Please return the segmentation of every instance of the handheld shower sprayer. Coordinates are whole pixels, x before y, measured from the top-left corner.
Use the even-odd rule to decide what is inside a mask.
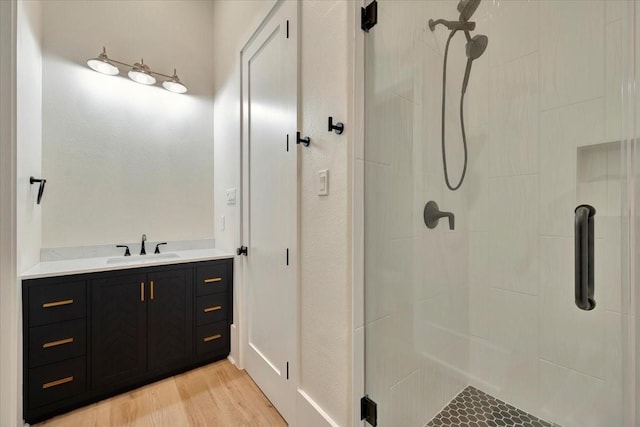
[[[442,117],[441,118],[441,138],[443,165],[445,181],[448,188],[452,191],[458,190],[463,183],[466,173],[468,157],[466,136],[463,111],[464,99],[470,76],[473,61],[480,57],[486,50],[488,43],[488,37],[484,35],[476,35],[471,38],[470,31],[475,30],[476,23],[468,21],[475,12],[480,4],[481,0],[460,0],[456,8],[460,14],[458,21],[450,21],[442,19],[433,20],[431,18],[428,23],[431,31],[435,31],[436,25],[443,25],[449,29],[450,33],[446,43],[443,61]],[[458,31],[463,31],[467,40],[466,49],[467,62],[464,77],[462,84],[460,102],[460,114],[461,130],[464,152],[464,163],[462,172],[459,181],[456,185],[452,185],[449,180],[446,153],[445,124],[446,94],[446,72],[448,53],[450,42],[453,37]]]
[[[488,40],[487,36],[483,35],[476,35],[467,42],[466,47],[466,55],[468,59],[465,71],[462,88],[463,95],[466,91],[470,75],[471,67],[473,61],[481,56],[484,52],[488,44]]]

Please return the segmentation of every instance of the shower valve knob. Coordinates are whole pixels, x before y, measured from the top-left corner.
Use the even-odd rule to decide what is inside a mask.
[[[429,201],[425,206],[423,214],[424,221],[426,226],[430,229],[434,229],[438,224],[441,218],[448,218],[449,222],[449,226],[450,230],[454,230],[455,226],[455,218],[453,212],[444,212],[439,210],[438,204],[434,201]]]

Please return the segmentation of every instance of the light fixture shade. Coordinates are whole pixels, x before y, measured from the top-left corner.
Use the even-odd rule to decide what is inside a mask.
[[[92,69],[103,74],[110,75],[115,75],[119,74],[119,70],[117,66],[110,62],[106,54],[106,50],[103,46],[103,51],[98,57],[87,60],[87,65]]]
[[[129,78],[135,82],[147,85],[152,85],[156,83],[156,79],[151,75],[150,68],[141,61],[140,63],[135,63],[133,69],[130,71],[128,73]]]
[[[187,92],[187,89],[185,85],[181,83],[180,79],[178,77],[175,68],[174,70],[174,74],[171,79],[163,82],[162,84],[165,89],[172,92],[181,94]]]

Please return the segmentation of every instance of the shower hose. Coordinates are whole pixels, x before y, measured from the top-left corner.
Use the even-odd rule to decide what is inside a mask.
[[[459,189],[463,182],[466,174],[468,157],[466,136],[464,123],[463,106],[465,91],[461,91],[460,104],[460,115],[461,129],[464,152],[464,163],[462,173],[458,183],[454,186],[452,186],[449,179],[446,154],[445,127],[446,88],[447,65],[448,53],[450,42],[456,32],[455,30],[450,33],[446,43],[443,64],[442,110],[441,131],[442,138],[441,142],[442,148],[442,154],[444,175],[446,184],[451,191],[455,191]]]

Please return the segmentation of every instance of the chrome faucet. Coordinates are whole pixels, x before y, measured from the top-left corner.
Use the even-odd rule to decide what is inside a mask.
[[[141,250],[140,255],[146,255],[145,244],[145,240],[146,242],[147,238],[146,234],[143,234],[142,237],[141,246]]]

